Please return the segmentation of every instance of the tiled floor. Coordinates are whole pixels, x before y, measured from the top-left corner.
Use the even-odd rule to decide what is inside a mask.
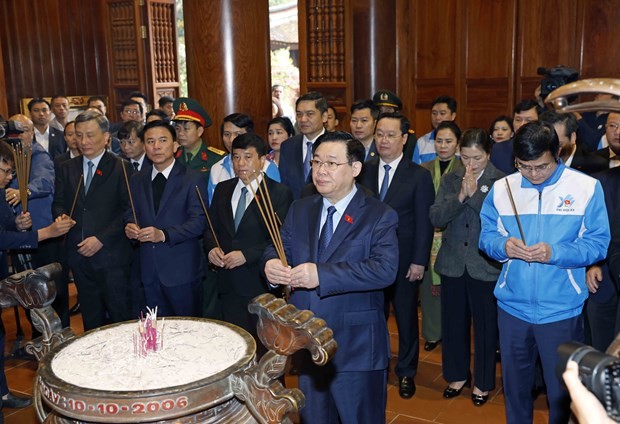
[[[470,399],[471,391],[466,388],[458,398],[446,400],[441,396],[446,384],[441,373],[441,345],[432,352],[426,352],[421,348],[419,370],[416,379],[417,392],[412,399],[406,400],[399,397],[396,377],[392,374],[389,379],[386,419],[387,424],[439,423],[450,424],[472,423],[479,424],[504,423],[504,401],[501,383],[501,367],[498,363],[497,383],[488,403],[482,407],[474,407]],[[33,391],[33,383],[37,367],[37,362],[6,359],[5,370],[10,388],[13,392],[25,395],[31,395]],[[20,410],[5,409],[4,414],[6,424],[28,424],[37,422],[33,407]],[[10,352],[15,338],[15,321],[12,309],[2,310],[2,317],[7,333],[6,352]],[[535,403],[534,423],[546,423],[548,419],[545,396],[540,396]],[[394,320],[390,319],[389,324],[393,353],[398,351],[398,337]],[[81,316],[74,316],[71,320],[72,327],[77,334],[82,332]],[[287,377],[287,384],[294,384],[296,379]],[[25,329],[28,325],[22,313],[22,324]],[[393,358],[391,368],[395,365]],[[75,302],[73,297],[71,303]]]

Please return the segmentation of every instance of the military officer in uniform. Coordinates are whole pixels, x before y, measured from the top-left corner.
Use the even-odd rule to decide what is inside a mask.
[[[208,183],[209,175],[212,166],[226,156],[226,152],[207,145],[201,138],[205,128],[209,127],[212,123],[211,119],[205,110],[196,100],[185,97],[175,99],[173,106],[175,116],[173,120],[177,135],[177,140],[181,147],[177,151],[175,156],[179,162],[191,169],[200,171]],[[215,319],[220,319],[221,315],[218,298],[216,273],[208,268],[203,284],[203,317]],[[208,202],[208,194],[206,190],[201,194],[205,202]],[[204,264],[207,260],[203,248],[201,248]]]
[[[210,171],[211,167],[225,156],[226,152],[208,145],[200,139],[205,129],[211,125],[211,119],[205,110],[196,100],[185,97],[175,99],[173,107],[175,112],[174,123],[177,135],[177,139],[181,147],[177,150],[176,155],[177,160],[189,168],[200,171],[208,181]]]

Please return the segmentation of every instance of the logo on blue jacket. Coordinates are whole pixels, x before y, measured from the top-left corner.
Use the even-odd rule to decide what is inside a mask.
[[[572,207],[575,201],[572,195],[568,194],[567,196],[563,197],[559,196],[560,200],[560,203],[555,207],[560,211],[570,211],[574,210]]]

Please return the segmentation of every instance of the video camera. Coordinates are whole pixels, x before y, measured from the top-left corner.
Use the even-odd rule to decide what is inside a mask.
[[[620,358],[600,352],[592,347],[576,342],[568,342],[558,346],[558,354],[560,359],[556,372],[562,382],[562,375],[569,360],[573,360],[578,364],[579,374],[579,378],[586,388],[595,395],[604,407],[609,417],[615,421],[620,422]]]
[[[577,81],[579,77],[579,74],[577,70],[561,65],[556,66],[558,67],[550,68],[539,67],[536,74],[544,76],[541,82],[541,88],[540,95],[543,100],[553,91],[559,87]]]
[[[0,140],[5,140],[12,136],[18,135],[24,132],[23,125],[19,122],[10,120],[6,121],[0,119]]]

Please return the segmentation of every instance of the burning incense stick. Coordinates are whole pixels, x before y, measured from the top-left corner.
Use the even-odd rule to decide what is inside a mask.
[[[509,197],[512,207],[518,226],[521,237],[522,240],[525,245],[526,243],[523,230],[521,224],[514,199],[512,193],[510,185],[507,178],[506,177],[505,181]]]
[[[70,212],[69,217],[71,220],[73,218],[73,214],[76,204],[79,194],[83,179],[83,175],[82,173],[78,182],[78,186],[77,186],[72,205]]]
[[[208,213],[208,211],[203,200],[200,190],[198,186],[195,186],[198,196],[204,212],[206,216],[210,229],[217,247],[221,250],[221,248],[218,240]]]
[[[23,212],[27,212],[28,202],[28,185],[30,173],[31,155],[31,150],[28,146],[24,148],[20,143],[12,146],[14,157],[15,168],[22,207]]]
[[[124,160],[121,164],[123,169],[124,176],[128,192],[129,198],[134,220],[134,222],[139,228],[139,225],[137,221],[135,209],[132,195],[128,178],[128,175],[125,167],[125,163]]]

